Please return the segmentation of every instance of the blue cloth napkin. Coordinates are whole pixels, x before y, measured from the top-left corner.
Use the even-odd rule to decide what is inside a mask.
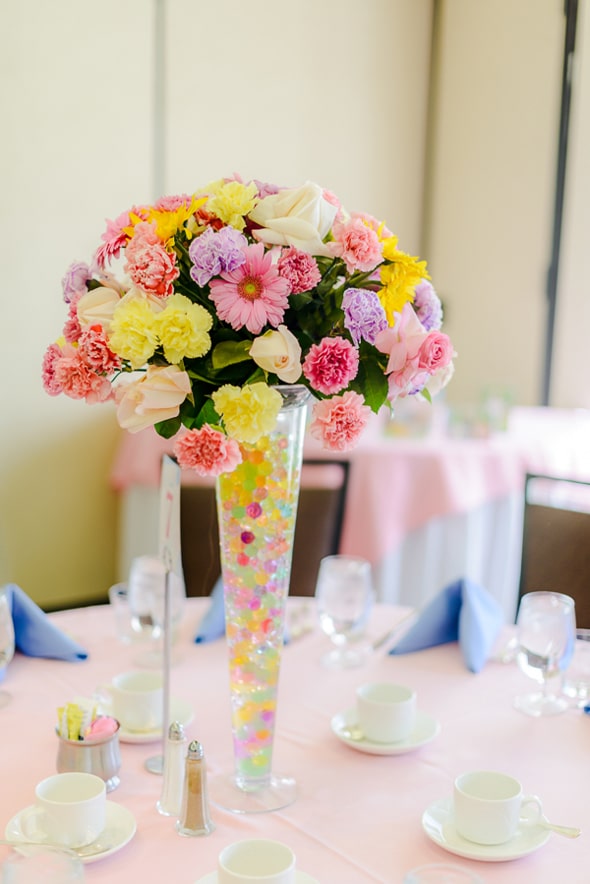
[[[6,594],[13,621],[15,636],[15,646],[22,653],[29,656],[75,661],[87,659],[88,654],[79,644],[65,634],[48,618],[46,613],[18,586],[10,583],[6,588]]]
[[[502,610],[494,598],[484,589],[470,580],[460,579],[443,590],[425,607],[416,623],[389,652],[394,655],[417,651],[449,642],[458,641],[467,668],[474,673],[480,672],[488,658],[503,623]]]
[[[220,575],[215,584],[210,594],[210,605],[200,621],[194,641],[197,643],[205,643],[223,637],[225,634],[224,590],[222,576]],[[284,644],[288,642],[287,630],[285,626]]]

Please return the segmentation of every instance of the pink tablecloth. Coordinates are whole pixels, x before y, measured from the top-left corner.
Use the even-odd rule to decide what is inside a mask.
[[[287,646],[283,657],[274,768],[295,775],[300,790],[297,802],[277,813],[240,817],[212,808],[217,830],[208,838],[184,839],[174,832],[174,821],[158,814],[155,805],[160,795],[161,779],[144,771],[144,759],[160,750],[158,744],[122,744],[121,786],[108,797],[131,810],[137,821],[137,833],[127,847],[86,867],[86,881],[116,884],[163,882],[192,884],[214,869],[217,854],[225,845],[241,838],[271,837],[289,844],[297,853],[298,867],[323,884],[401,884],[406,870],[424,862],[452,862],[478,871],[486,883],[587,884],[590,828],[590,807],[584,787],[589,757],[590,719],[576,709],[540,722],[512,709],[512,697],[529,684],[513,664],[489,663],[480,675],[468,673],[454,644],[398,658],[377,652],[363,668],[340,672],[327,671],[318,663],[328,639],[314,632]],[[11,663],[3,687],[14,695],[11,704],[0,711],[2,730],[0,818],[2,829],[13,815],[32,802],[35,783],[54,771],[56,745],[53,730],[56,706],[69,699],[91,693],[95,686],[134,666],[138,647],[119,645],[115,638],[111,611],[106,607],[57,613],[54,620],[88,646],[89,660],[76,664],[17,657]],[[574,842],[552,834],[546,844],[528,856],[509,862],[485,863],[457,858],[430,841],[421,828],[421,816],[430,803],[450,795],[453,778],[462,770],[494,767],[519,777],[526,791],[541,794],[548,817],[559,823],[581,826],[584,834]],[[355,687],[364,681],[388,679],[410,684],[418,690],[419,707],[441,723],[440,735],[421,749],[406,755],[380,757],[359,752],[341,743],[330,730],[331,716],[352,707]],[[232,758],[225,648],[223,641],[197,646],[190,641],[206,600],[190,599],[178,648],[183,658],[171,671],[171,693],[188,701],[196,714],[186,732],[203,743],[211,774],[230,767]],[[403,609],[379,605],[369,626],[375,636],[403,616]],[[314,602],[291,599],[291,609]]]

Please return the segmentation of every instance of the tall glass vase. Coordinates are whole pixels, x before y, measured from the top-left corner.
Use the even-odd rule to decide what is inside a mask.
[[[229,667],[234,764],[233,773],[210,780],[211,800],[217,805],[238,813],[271,811],[287,806],[295,800],[296,786],[293,778],[272,773],[272,763],[279,677],[300,478],[308,392],[303,386],[278,386],[284,400],[274,430],[254,444],[241,446],[243,461],[234,471],[219,477],[216,488]]]

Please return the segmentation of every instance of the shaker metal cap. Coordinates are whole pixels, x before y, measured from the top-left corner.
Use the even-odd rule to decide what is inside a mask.
[[[187,756],[188,758],[195,759],[202,758],[204,755],[203,747],[196,739],[190,742],[188,747]]]
[[[168,736],[170,740],[181,741],[185,739],[184,729],[183,725],[177,721],[173,721],[169,727]]]

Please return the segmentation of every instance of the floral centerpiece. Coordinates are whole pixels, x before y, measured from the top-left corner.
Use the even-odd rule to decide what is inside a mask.
[[[43,385],[50,395],[64,394],[91,403],[115,400],[119,425],[133,433],[151,425],[164,437],[176,437],[175,450],[179,463],[208,476],[232,471],[241,460],[240,443],[252,444],[273,427],[283,399],[274,387],[280,384],[305,385],[315,399],[309,432],[331,450],[345,450],[355,445],[371,413],[407,395],[429,398],[448,382],[453,370],[453,346],[441,329],[442,310],[424,262],[399,250],[397,237],[382,223],[366,213],[348,213],[333,194],[311,182],[291,189],[233,177],[214,182],[190,195],[166,196],[151,205],[136,205],[108,223],[91,263],[72,263],[63,279],[63,294],[68,310],[61,338],[47,349],[43,363]]]

